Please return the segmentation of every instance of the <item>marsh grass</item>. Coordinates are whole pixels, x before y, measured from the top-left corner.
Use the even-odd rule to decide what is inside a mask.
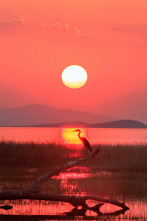
[[[21,166],[25,167],[32,166],[30,167],[50,166],[55,166],[63,163],[68,159],[65,159],[69,152],[69,148],[68,150],[65,146],[63,146],[53,143],[48,144],[40,143],[26,143],[4,142],[0,142],[0,166],[5,166],[9,165],[14,166]]]
[[[73,180],[75,179],[70,179],[66,182],[74,187],[75,185],[75,191],[73,188],[73,194],[75,194],[79,191],[100,196],[108,196],[114,198],[118,196],[121,200],[130,199],[143,198],[147,199],[147,164],[146,166],[147,158],[147,147],[144,145],[96,145],[92,146],[93,150],[100,147],[100,151],[98,155],[95,159],[89,159],[78,166],[87,166],[92,174],[89,178]],[[21,189],[30,185],[37,177],[50,170],[62,165],[71,159],[70,156],[72,152],[76,151],[71,148],[53,143],[47,144],[25,143],[0,142],[0,189]],[[71,189],[65,189],[61,188],[61,180],[57,179],[50,179],[50,181],[43,184],[43,192],[62,193],[70,194]],[[77,182],[79,188],[77,191],[75,182]]]
[[[111,198],[116,198],[118,195],[120,200],[124,201],[127,199],[147,199],[147,173],[124,172],[113,172],[111,173],[101,173],[101,175],[97,176],[96,175],[90,178],[82,179],[81,178],[78,182],[80,187],[83,187],[87,194],[97,195],[103,197],[108,196]]]
[[[70,150],[64,146],[53,143],[46,144],[42,143],[26,143],[6,142],[2,141],[4,142],[0,142],[0,189],[20,189],[24,188],[28,186],[39,176],[47,172],[48,171],[65,164],[69,159],[68,155]],[[56,189],[56,184],[53,189]]]
[[[70,148],[60,144],[52,143],[47,144],[41,143],[24,143],[6,142],[2,141],[0,144],[0,167],[18,167],[22,168],[29,167],[38,168],[55,167],[63,164],[70,160],[71,160],[70,155],[73,158],[76,149]],[[86,166],[95,170],[105,170],[115,172],[122,171],[147,172],[147,146],[142,144],[143,145],[123,145],[117,144],[119,145],[92,145],[92,149],[100,148],[100,151],[98,155],[95,159],[86,161],[81,164]]]
[[[89,160],[89,166],[91,166],[97,170],[97,169],[101,170],[105,170],[115,172],[121,171],[140,172],[147,172],[147,146],[142,144],[143,145],[123,145],[117,144],[119,145],[97,145],[93,146],[93,149],[99,147],[100,149],[99,155],[91,162]]]

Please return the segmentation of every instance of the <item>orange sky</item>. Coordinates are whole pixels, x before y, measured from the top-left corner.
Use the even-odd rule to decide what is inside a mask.
[[[147,123],[147,65],[147,0],[141,0],[62,0],[0,0],[0,107],[16,107],[27,104],[36,103],[44,104],[60,108],[65,108],[83,110],[118,118],[128,118],[140,120]],[[64,86],[61,80],[62,71],[68,66],[73,64],[77,64],[85,68],[88,74],[88,80],[84,87],[77,89],[70,89]]]

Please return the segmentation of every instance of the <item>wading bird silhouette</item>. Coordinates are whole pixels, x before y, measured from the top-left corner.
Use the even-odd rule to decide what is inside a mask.
[[[85,147],[91,151],[92,151],[92,150],[91,146],[89,142],[85,137],[81,137],[80,134],[81,134],[81,130],[79,129],[77,129],[72,132],[78,132],[78,136],[79,138],[82,142],[84,146]]]

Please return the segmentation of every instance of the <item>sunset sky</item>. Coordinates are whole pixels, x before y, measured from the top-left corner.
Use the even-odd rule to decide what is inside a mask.
[[[7,107],[17,107],[28,104],[43,104],[59,108],[64,108],[78,110],[83,110],[120,119],[130,119],[139,120],[147,123],[147,0],[42,0],[0,0],[0,108]],[[71,89],[67,87],[62,83],[61,78],[62,71],[69,65],[80,65],[87,71],[88,77],[87,83],[82,87],[78,89]]]

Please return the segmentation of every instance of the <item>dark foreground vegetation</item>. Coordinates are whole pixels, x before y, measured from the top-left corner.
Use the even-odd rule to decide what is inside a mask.
[[[69,148],[68,150],[67,148],[54,143],[47,144],[41,143],[42,144],[36,143],[25,143],[5,142],[1,142],[0,145],[0,166],[3,165],[7,166],[8,165],[14,166],[31,167],[51,166],[60,165],[66,161],[65,159],[69,152]]]
[[[72,146],[67,147],[65,146],[53,143],[46,144],[40,143],[42,144],[36,143],[26,143],[4,142],[0,142],[0,166],[11,167],[19,166],[20,167],[31,167],[35,168],[46,167],[53,167],[61,165],[66,162],[72,158],[77,158],[76,152],[83,157],[83,150],[80,151]],[[92,167],[92,169],[101,170],[105,170],[114,172],[121,171],[147,172],[147,146],[143,144],[139,145],[98,145],[92,146],[93,150],[99,147],[100,148],[100,152],[98,157],[92,161],[88,161],[83,163],[88,167]]]
[[[88,167],[92,176],[83,179],[83,178],[77,180],[78,186],[73,190],[72,194],[76,194],[78,192],[84,191],[88,194],[104,197],[107,195],[111,198],[118,198],[124,200],[127,198],[132,199],[143,198],[147,199],[147,146],[142,144],[143,145],[93,145],[92,149],[100,148],[100,151],[98,155],[95,159],[85,161],[78,166]],[[0,185],[1,189],[20,189],[25,188],[31,184],[36,178],[50,170],[54,169],[63,165],[72,158],[80,157],[73,154],[79,152],[78,149],[74,149],[74,146],[67,147],[56,144],[15,143],[13,142],[0,142]],[[46,192],[71,194],[71,190],[63,190],[60,179],[50,179],[50,181],[43,185],[43,191]],[[72,172],[80,172],[77,168],[73,168]],[[70,179],[71,184],[75,185],[74,179]],[[80,154],[83,156],[83,149]]]

